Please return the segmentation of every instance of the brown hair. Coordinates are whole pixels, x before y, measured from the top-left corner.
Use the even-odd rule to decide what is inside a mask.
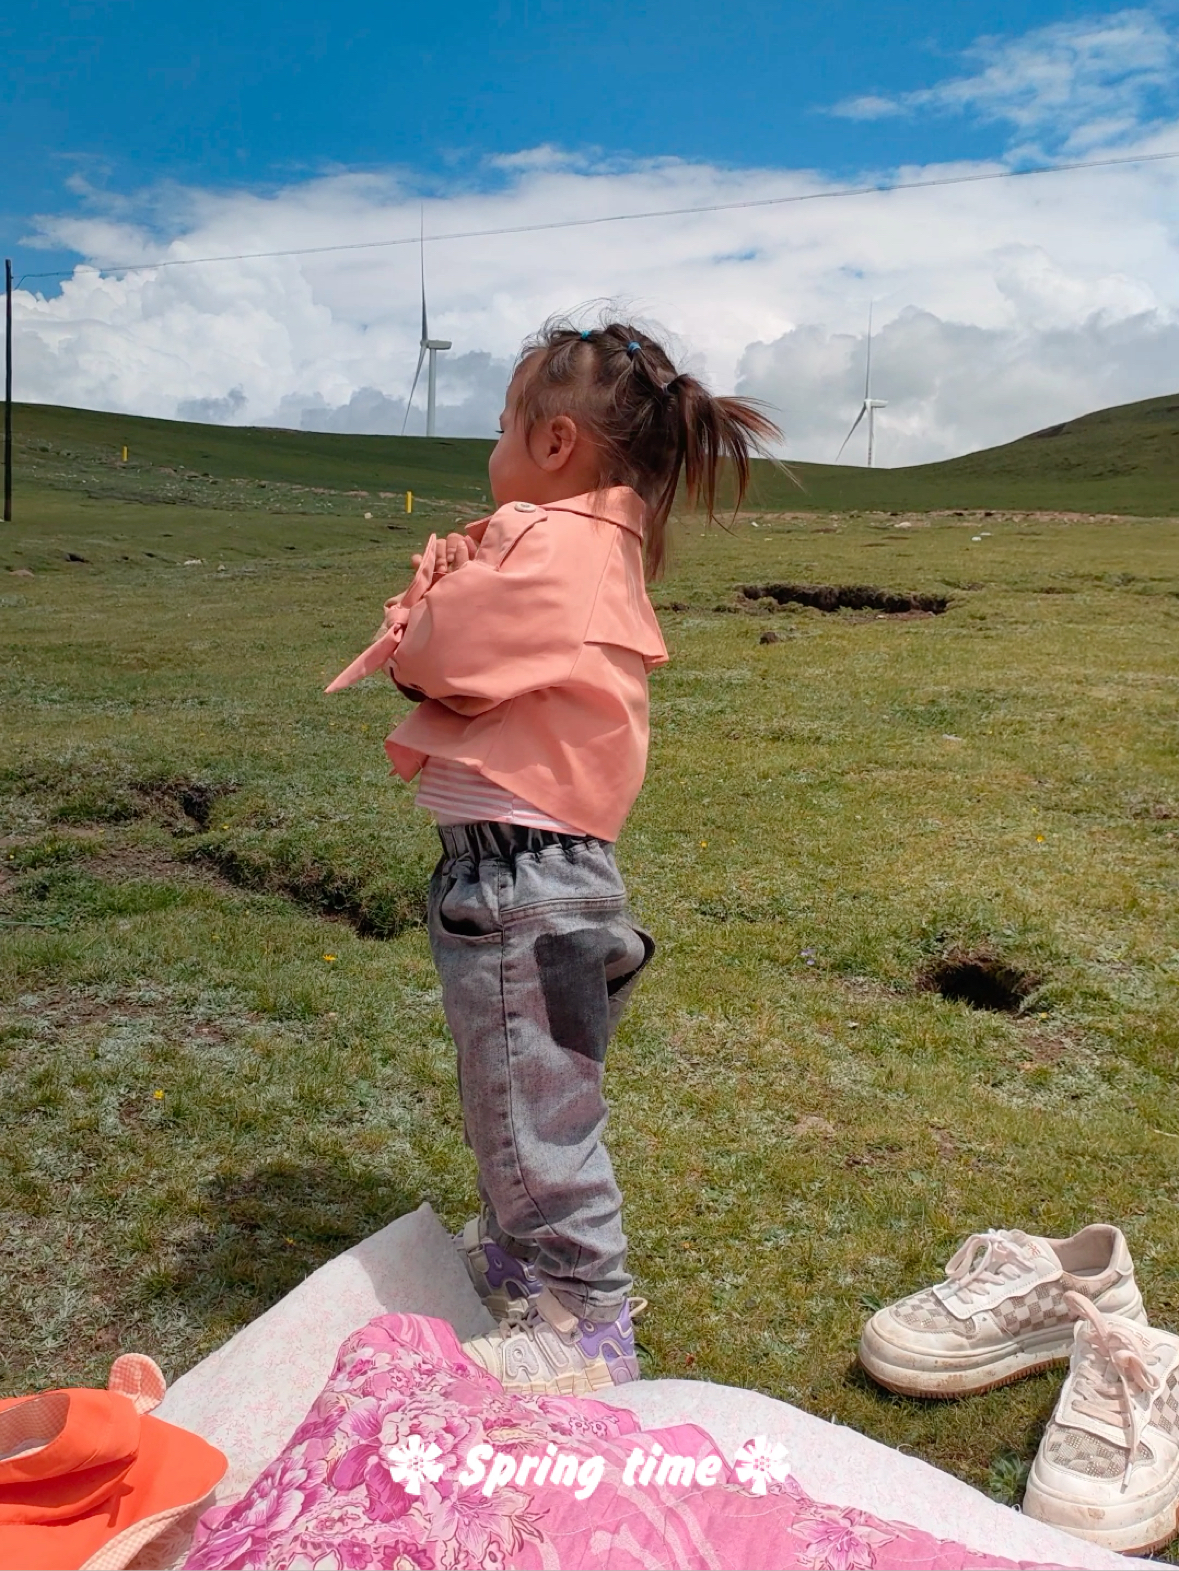
[[[527,370],[515,410],[526,434],[541,420],[563,414],[574,418],[590,434],[601,454],[600,486],[630,485],[647,505],[644,552],[648,577],[656,578],[666,558],[666,527],[682,473],[688,504],[702,502],[710,521],[714,519],[720,468],[724,459],[730,462],[735,482],[734,513],[749,487],[751,457],[782,434],[757,404],[732,397],[714,396],[695,376],[677,370],[664,346],[639,327],[611,320],[592,330],[580,330],[565,318],[554,318],[525,343],[516,366]]]

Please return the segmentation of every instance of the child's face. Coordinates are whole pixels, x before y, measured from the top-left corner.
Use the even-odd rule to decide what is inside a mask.
[[[527,436],[518,415],[520,394],[527,372],[527,365],[519,367],[508,389],[501,418],[501,436],[490,457],[488,470],[492,494],[497,506],[522,500],[540,505],[588,492],[597,485],[599,461],[595,446],[567,414],[538,420]]]
[[[547,499],[532,493],[544,489],[548,476],[533,454],[530,442],[516,416],[522,376],[518,370],[505,395],[505,405],[500,417],[500,437],[489,459],[488,474],[493,497],[498,507],[512,501],[541,501]]]

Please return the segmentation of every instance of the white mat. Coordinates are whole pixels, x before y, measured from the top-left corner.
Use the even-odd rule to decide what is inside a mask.
[[[427,1204],[317,1270],[285,1298],[173,1384],[156,1414],[201,1435],[228,1455],[230,1468],[217,1494],[222,1501],[237,1498],[285,1444],[326,1382],[343,1339],[379,1314],[398,1312],[429,1315],[448,1320],[463,1339],[490,1328],[491,1321],[475,1294],[447,1234]],[[847,1429],[758,1393],[703,1382],[656,1380],[623,1387],[603,1399],[632,1410],[646,1429],[691,1422],[708,1431],[724,1454],[732,1455],[745,1440],[760,1433],[785,1442],[798,1481],[815,1498],[897,1519],[986,1553],[1068,1567],[1110,1568],[1143,1565],[1055,1531],[996,1504],[952,1476]]]

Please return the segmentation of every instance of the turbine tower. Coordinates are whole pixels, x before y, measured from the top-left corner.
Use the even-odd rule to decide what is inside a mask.
[[[876,410],[887,407],[887,401],[871,398],[871,354],[872,332],[872,307],[871,302],[869,308],[865,389],[862,406],[840,448],[835,462],[838,462],[848,442],[862,420],[867,416],[867,467],[873,467],[874,453],[874,416]]]
[[[433,438],[435,433],[437,353],[453,348],[451,341],[430,338],[428,328],[424,263],[424,215],[421,245],[421,334],[418,360],[403,420],[402,434],[404,435],[412,402],[424,360],[429,355],[427,395],[426,437]]]

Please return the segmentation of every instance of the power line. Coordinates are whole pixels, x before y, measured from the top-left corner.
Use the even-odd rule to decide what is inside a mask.
[[[676,207],[547,222],[372,241],[190,258],[166,258],[139,264],[106,264],[93,269],[100,273],[126,273],[238,261],[353,252],[412,245],[525,234],[668,217],[753,209],[1005,180],[1121,166],[1155,163],[1179,158],[1179,151],[1077,161],[1036,168],[995,171],[856,187],[729,202]],[[22,274],[17,287],[26,280],[71,277],[76,269]]]

